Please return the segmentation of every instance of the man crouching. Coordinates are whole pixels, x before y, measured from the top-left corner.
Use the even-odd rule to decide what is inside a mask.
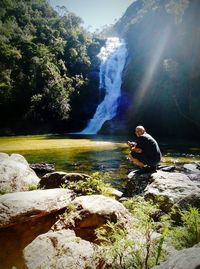
[[[161,159],[161,152],[158,144],[156,140],[150,135],[146,132],[144,127],[142,126],[137,126],[135,129],[135,133],[137,137],[137,141],[135,142],[128,142],[130,149],[129,159],[135,164],[139,166],[141,168],[140,172],[155,172],[157,166]]]

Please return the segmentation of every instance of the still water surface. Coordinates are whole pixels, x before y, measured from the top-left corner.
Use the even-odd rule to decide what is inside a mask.
[[[131,138],[123,137],[103,136],[65,135],[44,135],[40,136],[26,136],[4,137],[0,137],[0,152],[13,153],[18,153],[24,156],[30,164],[39,162],[54,163],[57,171],[91,173],[96,171],[107,172],[111,176],[113,180],[125,179],[128,173],[135,168],[127,159],[129,149],[126,143]],[[172,141],[167,143],[162,141],[159,142],[163,155],[162,160],[162,164],[174,164],[178,165],[184,163],[200,161],[200,145],[194,142],[189,144],[184,141]]]

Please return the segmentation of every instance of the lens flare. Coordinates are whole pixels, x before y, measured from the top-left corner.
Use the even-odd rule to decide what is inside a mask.
[[[160,37],[156,47],[155,47],[153,53],[152,51],[152,56],[147,66],[145,74],[140,84],[137,96],[136,95],[135,100],[137,100],[137,105],[140,105],[142,102],[144,97],[147,93],[147,92],[150,87],[154,77],[154,75],[156,71],[159,64],[163,57],[163,53],[170,39],[171,30],[171,26],[167,26]]]

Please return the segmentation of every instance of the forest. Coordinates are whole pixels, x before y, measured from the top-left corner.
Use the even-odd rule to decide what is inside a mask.
[[[85,123],[84,121],[90,117],[94,111],[98,102],[98,79],[94,71],[98,63],[96,56],[99,51],[100,45],[102,41],[93,37],[81,27],[81,19],[75,15],[64,10],[64,15],[60,16],[45,0],[16,1],[10,0],[3,0],[0,4],[0,120],[1,124],[0,129],[0,133],[8,135],[12,134],[29,133],[58,132],[74,130],[82,127]],[[86,109],[89,105],[91,110]]]
[[[200,81],[199,67],[200,35],[200,21],[198,13],[200,6],[199,0],[162,1],[158,0],[137,0],[130,5],[125,13],[115,24],[98,35],[87,32],[82,26],[82,19],[61,6],[62,16],[56,11],[44,0],[31,0],[25,1],[2,0],[0,6],[0,135],[78,132],[84,128],[105,95],[99,91],[99,60],[97,56],[107,36],[117,36],[122,37],[126,40],[128,51],[127,61],[123,74],[121,92],[121,96],[118,101],[118,108],[117,115],[110,121],[106,122],[100,132],[107,134],[126,134],[131,132],[138,123],[143,125],[154,134],[160,137],[171,137],[198,138],[200,133],[200,93],[199,89]]]

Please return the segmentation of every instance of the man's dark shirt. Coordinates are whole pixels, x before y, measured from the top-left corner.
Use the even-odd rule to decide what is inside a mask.
[[[157,164],[159,163],[161,158],[161,154],[160,149],[157,142],[156,141],[152,136],[147,133],[145,133],[137,138],[137,147],[142,149],[142,151],[141,153],[137,153],[133,152],[131,155],[134,157],[135,157],[145,164],[152,166]]]

